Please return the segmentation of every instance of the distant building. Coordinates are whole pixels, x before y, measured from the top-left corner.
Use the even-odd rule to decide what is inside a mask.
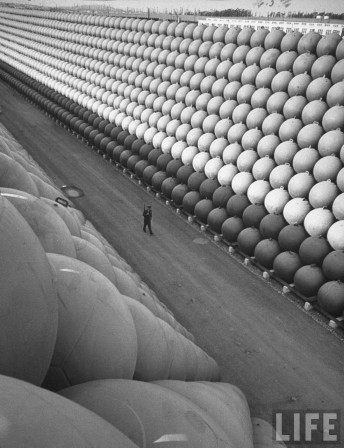
[[[339,33],[343,38],[344,34],[344,23],[332,21],[331,22],[326,19],[321,16],[321,20],[311,21],[292,19],[278,20],[275,18],[269,20],[256,18],[244,18],[246,19],[236,18],[210,17],[203,18],[198,21],[198,23],[209,25],[214,25],[219,26],[224,25],[231,26],[229,25],[240,26],[241,28],[250,27],[256,29],[261,28],[265,28],[271,31],[271,30],[280,29],[286,32],[298,31],[304,34],[313,31],[323,35],[334,33]]]

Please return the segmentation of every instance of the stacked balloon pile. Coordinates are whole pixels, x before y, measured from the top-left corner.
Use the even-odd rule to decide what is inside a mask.
[[[271,426],[263,420],[251,418],[246,398],[237,387],[219,381],[219,370],[214,360],[195,344],[192,335],[176,321],[172,314],[84,216],[54,185],[21,145],[0,124],[0,282],[1,286],[0,319],[0,392],[1,421],[0,444],[4,447],[53,447],[57,446],[90,447],[152,447],[167,443],[189,447],[266,447],[281,446],[273,441]]]
[[[0,12],[1,61],[7,72],[16,77],[15,83],[27,83],[33,99],[60,121],[86,139],[106,157],[129,170],[186,212],[250,256],[266,269],[272,269],[281,280],[294,286],[305,297],[317,296],[320,307],[332,316],[341,317],[344,309],[343,265],[344,261],[344,133],[344,42],[338,34],[322,36],[313,32],[305,34],[262,29],[206,26],[194,23],[21,10],[2,8]]]

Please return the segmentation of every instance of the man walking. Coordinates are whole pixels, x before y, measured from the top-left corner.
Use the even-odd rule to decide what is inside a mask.
[[[152,214],[151,206],[149,205],[148,204],[147,209],[145,205],[144,208],[143,214],[144,220],[144,222],[143,231],[146,232],[146,227],[148,226],[149,231],[152,236],[153,234],[151,226]]]

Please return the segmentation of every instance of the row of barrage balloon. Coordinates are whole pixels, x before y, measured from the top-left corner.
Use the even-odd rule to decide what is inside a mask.
[[[196,39],[185,41],[167,39],[163,34],[158,35],[146,33],[144,38],[138,33],[133,31],[133,37],[137,36],[134,42],[127,42],[121,34],[113,39],[106,39],[97,37],[91,38],[83,34],[76,34],[77,37],[56,35],[51,38],[47,37],[48,27],[33,28],[19,22],[2,19],[3,25],[13,33],[27,33],[35,35],[34,39],[43,44],[47,44],[75,53],[75,57],[91,57],[97,60],[111,64],[118,55],[143,57],[156,62],[160,56],[160,63],[164,63],[169,56],[170,65],[176,63],[178,68],[192,69],[199,58],[196,68],[202,69],[208,63],[207,72],[214,75],[218,64],[226,62],[220,67],[218,77],[222,77],[230,67],[229,62],[235,65],[240,62],[250,65],[256,64],[262,69],[276,67],[278,71],[287,70],[294,66],[293,71],[294,75],[307,71],[308,65],[318,59],[313,69],[314,74],[320,75],[334,65],[334,61],[343,59],[343,42],[339,35],[335,33],[324,36],[311,32],[305,35],[298,33],[285,33],[280,30],[270,31],[262,29],[255,31],[251,29],[236,30],[239,35],[243,33],[247,35],[243,42],[215,43],[208,40]],[[263,42],[253,38],[257,33],[263,37]],[[284,40],[288,41],[287,45],[283,45]],[[212,27],[205,27],[206,31]],[[115,66],[119,62],[117,58]]]
[[[123,17],[107,17],[84,15],[77,15],[61,13],[49,13],[33,11],[17,10],[2,8],[1,14],[8,19],[14,18],[19,21],[31,24],[33,27],[36,23],[48,28],[57,28],[61,31],[69,31],[73,33],[63,34],[63,39],[67,40],[73,34],[72,40],[79,41],[80,35],[91,35],[104,39],[121,40],[129,42],[134,41],[136,35],[147,35],[175,37],[182,39],[200,40],[204,42],[223,43],[234,43],[238,45],[249,45],[253,47],[263,46],[267,49],[280,46],[283,52],[296,49],[300,52],[316,52],[318,56],[329,53],[326,44],[321,43],[317,49],[317,44],[322,35],[311,32],[297,44],[302,35],[299,31],[290,32],[283,40],[285,33],[280,30],[273,30],[271,34],[267,29],[261,28],[255,30],[251,27],[242,28],[234,26],[208,26],[191,22],[187,22],[147,19],[138,19]],[[86,23],[97,26],[85,27]],[[41,32],[47,29],[40,27]]]
[[[216,91],[213,83],[211,95],[208,90],[213,81],[212,76],[206,76],[202,73],[194,74],[189,81],[196,77],[192,86],[174,84],[176,80],[180,79],[182,70],[174,70],[169,72],[171,82],[166,79],[162,79],[162,83],[149,74],[141,73],[142,77],[135,77],[135,84],[130,84],[134,79],[129,69],[124,70],[116,75],[116,81],[100,74],[92,73],[95,77],[95,85],[91,82],[85,82],[75,77],[49,67],[44,66],[42,70],[48,73],[53,72],[53,78],[66,81],[69,86],[63,87],[63,94],[68,89],[74,93],[74,99],[86,103],[106,118],[114,119],[116,113],[110,108],[114,106],[121,106],[122,118],[124,113],[123,108],[133,111],[135,101],[129,101],[128,96],[132,100],[137,100],[142,104],[159,112],[164,105],[164,114],[172,112],[172,107],[176,106],[173,115],[181,118],[182,105],[173,104],[174,101],[179,102],[185,97],[186,104],[202,110],[206,108],[210,114],[202,130],[208,134],[215,133],[203,137],[204,142],[201,149],[208,149],[212,139],[223,137],[228,134],[232,121],[227,119],[230,115],[234,124],[240,124],[248,118],[247,124],[250,129],[261,125],[265,134],[274,133],[279,130],[283,117],[281,113],[283,107],[284,117],[288,119],[294,115],[303,113],[303,120],[296,123],[298,131],[304,122],[309,125],[317,119],[324,119],[325,130],[342,126],[340,110],[338,115],[338,105],[343,100],[340,96],[342,82],[338,82],[330,91],[327,100],[331,107],[328,112],[326,103],[318,97],[324,93],[319,90],[319,85],[308,88],[311,77],[305,73],[301,73],[293,78],[291,73],[284,71],[280,73],[278,87],[269,92],[269,88],[257,86],[257,92],[254,85],[240,85],[239,81],[226,82],[227,93],[223,90]],[[194,119],[193,126],[200,127],[205,111],[199,113]],[[229,137],[230,141],[239,137],[243,129],[234,129]],[[180,131],[180,139],[185,138],[185,133],[190,129],[185,125]],[[294,138],[297,134],[286,132],[282,139]],[[290,128],[294,128],[294,121],[284,125],[290,132]],[[183,119],[188,120],[191,110],[187,110]],[[279,114],[271,117],[266,116],[267,112]],[[311,102],[318,101],[306,107],[307,99]],[[170,103],[164,104],[165,94]],[[252,145],[249,137],[246,145]],[[217,156],[221,147],[212,156]],[[261,109],[253,112],[252,107]],[[262,106],[266,106],[267,111],[263,111]],[[175,122],[169,126],[175,126],[179,123]],[[321,77],[320,82],[327,82]],[[238,108],[234,107],[236,99]],[[262,117],[267,119],[264,124]],[[306,94],[300,98],[299,94]],[[76,67],[72,65],[73,72]],[[304,144],[313,142],[305,141]],[[189,100],[187,94],[191,94]],[[247,103],[250,99],[251,105]],[[175,71],[179,72],[174,76]],[[253,113],[248,117],[249,112]],[[83,93],[79,94],[80,89]],[[215,142],[213,146],[219,143]]]
[[[241,250],[247,254],[254,255],[263,266],[274,269],[281,279],[289,283],[295,282],[299,291],[306,296],[312,296],[319,293],[321,306],[328,312],[336,316],[341,314],[343,305],[340,299],[342,292],[341,280],[342,250],[333,250],[324,238],[317,236],[309,236],[302,225],[293,223],[288,225],[282,214],[268,213],[264,205],[251,204],[245,194],[234,194],[230,186],[223,186],[215,190],[218,185],[210,185],[204,173],[188,171],[190,180],[183,174],[185,184],[178,184],[172,176],[172,168],[168,165],[175,164],[174,170],[179,167],[180,171],[189,166],[176,163],[170,155],[161,152],[156,164],[158,168],[153,171],[149,169],[154,167],[128,149],[123,151],[118,145],[114,150],[117,154],[119,160],[135,172],[139,172],[138,165],[145,163],[140,169],[141,175],[172,199],[177,203],[182,203],[185,209],[194,214],[203,222],[207,222],[214,231],[223,233],[225,238],[232,243],[237,241]],[[305,199],[296,198],[293,205],[296,209],[309,210],[309,205]],[[122,131],[121,143],[132,145],[136,136],[130,136],[126,131]],[[104,134],[94,131],[96,145],[104,139]],[[103,130],[112,125],[99,118],[96,121],[103,126]],[[150,146],[136,138],[137,147]],[[152,147],[148,158],[153,164],[153,152],[158,151]],[[203,174],[203,182],[191,178]],[[117,128],[110,135],[119,136]],[[149,179],[145,175],[147,169],[151,171]],[[166,169],[165,177],[158,169]],[[213,199],[201,199],[209,197],[214,190]],[[213,207],[223,207],[227,201],[226,209]],[[291,217],[294,210],[290,207]],[[173,172],[179,178],[178,171]],[[71,114],[66,113],[66,118]],[[161,161],[161,157],[167,160]],[[202,194],[195,190],[199,189]]]
[[[214,113],[207,117],[206,112],[201,109],[191,117],[191,124],[183,123],[183,126],[177,126],[181,123],[176,118],[169,121],[169,116],[160,117],[157,122],[158,128],[153,128],[146,129],[149,123],[145,125],[143,139],[144,137],[147,142],[154,141],[154,135],[160,131],[157,142],[162,143],[162,147],[167,152],[173,150],[172,153],[176,158],[180,157],[187,146],[190,148],[189,155],[193,153],[197,142],[197,146],[201,153],[196,155],[193,161],[193,166],[197,171],[204,169],[208,176],[209,177],[213,177],[219,172],[221,168],[224,168],[220,174],[220,177],[224,171],[226,172],[225,181],[228,181],[228,172],[232,172],[229,176],[229,181],[231,181],[232,174],[235,172],[236,168],[232,166],[228,167],[223,167],[224,163],[218,156],[223,155],[220,153],[233,149],[225,145],[228,143],[224,137],[224,135],[219,133],[214,135],[210,131],[214,130]],[[235,131],[233,137],[229,139],[229,143],[237,143],[241,133],[243,138],[240,142],[244,150],[251,149],[249,157],[247,152],[243,154],[246,163],[240,164],[243,166],[242,171],[250,171],[248,165],[252,164],[252,160],[257,162],[259,161],[254,159],[257,158],[254,150],[262,137],[262,131],[252,127],[253,126],[258,124],[259,116],[263,115],[264,120],[260,119],[262,127],[267,118],[273,118],[274,120],[273,129],[269,126],[265,126],[266,137],[278,130],[278,127],[283,128],[285,130],[279,129],[279,135],[283,143],[280,143],[276,149],[275,161],[278,160],[278,153],[282,154],[281,160],[279,160],[279,164],[291,162],[290,158],[290,154],[295,155],[298,146],[292,142],[288,142],[288,140],[297,139],[299,133],[302,127],[302,123],[300,119],[293,118],[289,118],[286,122],[282,122],[283,118],[282,114],[274,113],[278,115],[277,120],[273,113],[270,117],[268,117],[256,109],[250,110],[252,106],[242,102],[233,109],[231,118],[233,118],[235,123],[239,125],[239,135]],[[339,158],[333,158],[329,159],[328,157],[317,162],[320,167],[318,169],[320,175],[314,177],[318,181],[329,179],[333,179],[334,175],[333,173],[337,170],[337,175],[340,170],[341,164]],[[304,120],[308,124],[304,130],[306,137],[303,142],[300,135],[298,142],[301,147],[312,147],[317,145],[317,141],[313,139],[321,133],[318,123],[309,123],[313,117],[308,117],[304,112],[305,107],[303,110],[299,107],[305,117]],[[337,129],[326,128],[335,132],[330,132],[327,136],[326,142],[324,145],[326,149],[330,147],[332,152],[336,151],[339,152],[342,133]],[[255,114],[254,118],[252,119],[251,129],[248,130],[242,122],[243,114],[238,111],[240,106],[245,106],[241,108],[247,116],[251,113]],[[285,112],[285,116],[289,116],[295,108],[291,107],[285,107],[289,105],[287,103],[284,107],[289,113]],[[283,167],[286,177],[290,174],[291,168],[289,167]],[[203,129],[198,128],[202,119],[210,123],[202,126]],[[191,133],[193,124],[200,131]],[[317,205],[327,206],[329,203],[321,204],[321,201],[317,201]],[[332,144],[335,139],[336,148],[329,144],[328,139]],[[277,186],[286,186],[285,175],[284,177],[284,183]],[[307,177],[307,187],[310,183],[310,179]],[[117,124],[121,125],[124,123],[117,120]],[[328,202],[332,199],[333,193],[329,197]],[[306,140],[310,135],[313,140]],[[264,161],[266,165],[272,164],[267,161]],[[331,127],[336,127],[338,123],[337,122]],[[306,106],[313,106],[312,102]],[[165,131],[166,129],[168,137],[165,139],[166,135]],[[188,137],[187,133],[192,134],[193,135]],[[209,160],[211,156],[216,159]],[[287,152],[288,153],[287,157],[283,154]],[[314,100],[324,104],[320,100]],[[305,106],[303,101],[302,100],[301,105]],[[266,172],[264,172],[264,178],[266,178]],[[299,97],[296,98],[300,104],[299,98]],[[150,106],[150,104],[145,104],[145,106]],[[324,112],[324,107],[320,109]],[[247,114],[247,109],[251,111]],[[126,102],[127,106],[131,103]],[[314,108],[310,108],[311,111],[315,109]],[[166,108],[163,112],[166,114]],[[121,115],[124,116],[124,110]],[[324,169],[325,167],[329,167],[329,169]],[[294,100],[293,96],[290,100]],[[186,138],[186,142],[182,141]],[[163,147],[167,144],[167,148]],[[226,152],[223,157],[226,157]],[[260,165],[263,165],[260,160]],[[181,109],[179,106],[179,113]],[[203,134],[200,133],[202,129]],[[228,162],[227,158],[224,160]],[[164,137],[162,142],[161,142],[163,136]],[[212,98],[216,100],[218,98]],[[235,118],[237,114],[239,116]],[[235,126],[234,127],[231,132],[234,130]],[[178,104],[173,105],[178,106]],[[97,111],[95,108],[93,110]],[[192,123],[192,118],[194,119]]]
[[[319,209],[316,214],[315,211],[309,218],[306,222],[310,221],[309,222],[308,226],[307,224],[308,232],[309,230],[311,235],[317,235],[326,233],[326,230],[328,230],[330,226],[333,222],[333,215],[332,217],[328,214],[328,210],[324,211],[320,210],[320,207],[315,207]],[[205,147],[201,146],[201,153],[203,152],[206,154],[196,154],[201,161],[201,164],[198,163],[196,166],[197,169],[200,170],[204,169],[208,162],[208,166],[206,171],[208,175],[210,178],[214,176],[214,171],[219,171],[222,167],[223,169],[223,163],[219,162],[217,154],[215,157],[218,160],[209,160],[209,155],[206,150],[208,150],[207,145],[209,145],[209,135],[205,135],[203,140],[205,140]],[[317,187],[318,192],[317,194],[314,190],[314,194],[311,196],[313,197],[314,195],[314,201],[312,205],[316,205],[327,206],[329,205],[329,202],[333,201],[333,185],[321,183],[321,188]],[[260,203],[265,196],[271,188],[267,185],[268,183],[266,180],[265,182],[253,183],[251,190],[254,191],[258,185],[259,184],[258,192],[252,195],[252,199],[251,197],[253,203]],[[293,77],[291,73],[289,73],[287,78],[289,82],[288,87],[291,80],[292,79],[299,77],[300,79],[294,81],[295,87],[294,86],[295,92],[294,92],[290,89],[289,88],[288,93],[292,93],[295,97],[297,93],[300,93],[302,88],[305,89],[305,85],[307,85],[307,79],[304,78],[308,75],[306,73],[300,73],[297,75]],[[286,198],[285,192],[283,192],[281,190],[273,192],[273,197],[272,199],[272,194],[270,195],[269,200],[269,204],[271,203],[268,208],[272,210],[273,208],[275,213],[281,206],[281,204],[286,205],[283,202]],[[234,191],[237,192],[241,194],[245,192],[243,190],[247,189],[247,184],[248,176],[246,175],[241,175],[242,179],[239,179],[239,175],[237,179],[239,185],[238,187],[238,191]],[[288,126],[285,126],[289,132],[291,132],[290,131],[295,133],[295,129],[297,129],[296,133],[296,135],[292,134],[292,136],[296,137],[298,132],[297,131],[300,130],[297,125],[301,124],[295,120],[297,119],[290,118],[290,123],[289,121]],[[330,129],[330,131],[330,135],[327,136],[331,140],[335,139],[336,141],[337,147],[342,135],[338,133],[338,129],[336,128],[334,129]],[[312,129],[307,129],[307,134],[314,134],[314,131],[318,131],[318,132],[315,132],[315,136],[318,133],[318,137],[319,135],[319,126],[315,123],[309,123],[309,125],[313,125]],[[252,151],[250,157],[248,157],[248,153],[244,154],[246,159],[244,165],[243,163],[244,166],[253,162],[250,159],[256,157],[253,155],[254,151]],[[303,180],[304,180],[306,184],[305,186],[302,182],[302,187],[303,189],[308,188],[311,182],[311,179],[308,175],[307,178],[303,175]],[[290,172],[290,163],[289,166],[283,166],[284,174],[284,183],[286,182],[286,178]],[[180,151],[186,149],[184,145],[179,145],[179,148],[174,148],[173,155],[176,155],[176,150],[177,152],[180,157]],[[294,224],[298,222],[302,222],[304,218],[304,216],[297,216],[295,219],[295,216],[292,216],[293,222]],[[168,145],[170,146],[172,141],[172,147],[176,143],[180,143],[178,142],[173,141],[174,136],[172,135],[167,136],[173,138],[167,138],[168,141],[169,139]],[[256,129],[253,128],[252,131],[255,131],[254,133],[252,132],[253,136],[253,140],[257,140],[257,135],[259,136],[259,134]],[[251,148],[252,144],[252,137],[248,139],[248,148],[244,147],[247,145],[244,145],[243,149],[247,149],[246,150]],[[309,58],[307,54],[304,59],[304,63],[306,61],[308,64],[310,59],[314,64],[314,58]],[[187,144],[192,147],[192,151],[194,152],[195,146],[192,141],[188,141]],[[289,63],[294,60],[295,62],[295,55],[291,55],[294,57],[288,58]],[[285,148],[287,145],[287,140],[286,136],[284,136],[282,142],[282,143],[286,142]],[[321,175],[328,180],[327,173],[321,173]],[[296,203],[296,201],[294,205],[294,203],[290,204],[290,209],[293,210]],[[166,151],[166,152],[170,152],[172,148],[167,146]],[[225,167],[228,171],[228,167],[231,171],[233,171],[233,166]],[[335,159],[331,159],[332,164],[336,165],[336,163]],[[323,166],[327,165],[327,159],[326,161],[324,160],[322,164]],[[325,199],[327,201],[325,205],[320,202]],[[150,131],[150,138],[152,138],[152,131],[147,129],[146,130],[146,131]],[[338,43],[337,39],[332,39],[332,46],[334,41]],[[123,123],[118,120],[116,124],[120,125]],[[329,188],[332,194],[328,196],[328,190]],[[338,204],[339,202],[339,209],[340,207],[340,198],[338,198],[337,203]],[[312,141],[310,146],[317,146]],[[319,198],[318,195],[319,191],[320,191],[322,198]],[[196,134],[196,138],[200,139],[201,136]],[[278,179],[278,174],[276,169],[275,175]],[[246,176],[246,184],[242,181]],[[235,142],[232,143],[237,143],[237,136],[235,136]],[[260,179],[256,179],[257,181],[260,180],[264,181],[265,176],[264,178]],[[242,125],[242,123],[238,122],[234,124]],[[264,161],[266,166],[266,164],[270,164],[270,162]],[[286,72],[281,74],[285,77],[286,76]],[[270,137],[270,133],[269,135],[268,131],[266,137]],[[300,175],[297,180],[300,181],[301,177]],[[295,178],[294,184],[298,183]],[[303,208],[301,215],[305,212]],[[292,147],[292,153],[295,148],[295,144],[293,149]],[[284,160],[284,164],[289,162]],[[319,73],[318,72],[317,75],[320,79]],[[292,145],[288,143],[289,148]],[[322,219],[319,220],[319,214]],[[286,134],[289,138],[291,135]],[[320,173],[322,170],[317,169]],[[243,168],[244,173],[245,172],[244,170],[248,168]],[[278,170],[282,173],[282,169]],[[202,92],[203,94],[208,93],[206,92]],[[291,113],[293,108],[294,107],[291,107]],[[147,141],[150,141],[148,136]],[[310,70],[311,66],[307,68]],[[243,102],[239,104],[246,104]],[[308,78],[311,78],[310,74]],[[274,92],[278,94],[278,91]],[[299,193],[293,193],[297,195],[298,194]],[[317,87],[315,90],[318,91]],[[204,159],[205,161],[207,163],[204,163]],[[251,182],[252,184],[252,178],[251,180],[250,178]],[[285,83],[285,80],[282,81]],[[124,111],[121,113],[124,114]],[[204,132],[204,129],[201,130]],[[330,168],[333,169],[333,166]],[[332,48],[332,52],[334,51]],[[94,108],[94,110],[98,110],[96,109]],[[163,132],[162,130],[159,132]],[[153,134],[153,138],[154,140],[154,136]],[[214,152],[212,155],[214,156]],[[307,153],[307,155],[309,154],[311,153]],[[282,79],[281,75],[280,78]],[[295,199],[297,199],[297,196],[296,197]],[[323,79],[320,80],[323,81]],[[299,100],[299,98],[296,99]],[[311,120],[311,118],[308,119]],[[207,133],[210,134],[210,132]],[[258,162],[258,160],[255,161]],[[261,165],[263,165],[262,162]],[[267,68],[269,67],[264,67]],[[168,98],[171,99],[173,98]],[[318,100],[313,100],[316,101]],[[302,100],[301,103],[302,105]],[[281,117],[276,117],[279,118]],[[277,122],[278,124],[278,119]],[[186,124],[188,123],[183,123]],[[253,134],[255,133],[256,135]],[[218,143],[220,142],[215,142]],[[311,142],[306,142],[309,143]],[[199,147],[198,150],[200,149]],[[284,151],[279,151],[282,152]],[[338,167],[338,162],[337,165]],[[235,166],[234,169],[235,171]],[[235,173],[238,174],[240,173]],[[333,173],[332,176],[333,178]],[[281,186],[283,185],[278,185]],[[303,203],[304,205],[304,200]],[[277,205],[277,210],[276,208]],[[315,225],[318,224],[320,225]],[[258,138],[259,141],[259,137]],[[282,202],[281,201],[282,198]]]
[[[2,437],[3,443],[19,439],[22,432],[36,446],[54,446],[50,435],[83,447],[85,436],[93,446],[108,446],[109,440],[113,446],[144,447],[158,439],[162,432],[184,434],[187,441],[198,440],[198,446],[217,446],[219,436],[224,442],[224,446],[253,446],[252,423],[246,399],[239,389],[226,383],[206,383],[210,371],[213,381],[218,379],[217,365],[191,342],[192,337],[176,322],[171,314],[78,209],[64,206],[52,199],[58,196],[68,201],[15,139],[1,126],[1,164],[4,168],[1,174],[1,249],[2,255],[1,274],[7,285],[2,296],[2,304],[8,310],[1,326],[1,333],[8,343],[2,350],[0,388],[2,410],[9,425]],[[257,439],[272,433],[269,425],[259,419],[252,422],[258,431]],[[48,371],[44,386],[54,390],[68,387],[59,394],[81,405],[77,405],[39,387]],[[208,428],[200,441],[195,429],[201,420]],[[181,379],[181,361],[188,372],[188,383]],[[44,421],[49,427],[49,434],[42,436],[41,425]],[[173,336],[172,324],[179,332],[179,339]],[[185,334],[183,348],[180,353],[181,334]],[[20,289],[17,284],[18,274],[21,279]],[[148,365],[143,356],[151,357]],[[133,375],[139,377],[135,382],[130,379]],[[144,378],[155,383],[142,383]],[[20,406],[20,422],[17,411]],[[165,404],[162,412],[161,399]],[[9,308],[12,318],[8,319]]]

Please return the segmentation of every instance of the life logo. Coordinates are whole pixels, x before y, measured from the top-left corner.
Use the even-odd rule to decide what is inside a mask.
[[[287,447],[304,445],[322,447],[339,445],[341,441],[341,414],[339,410],[308,410],[304,411],[287,409],[289,410],[274,410],[272,420],[275,431],[275,441],[283,442]]]

